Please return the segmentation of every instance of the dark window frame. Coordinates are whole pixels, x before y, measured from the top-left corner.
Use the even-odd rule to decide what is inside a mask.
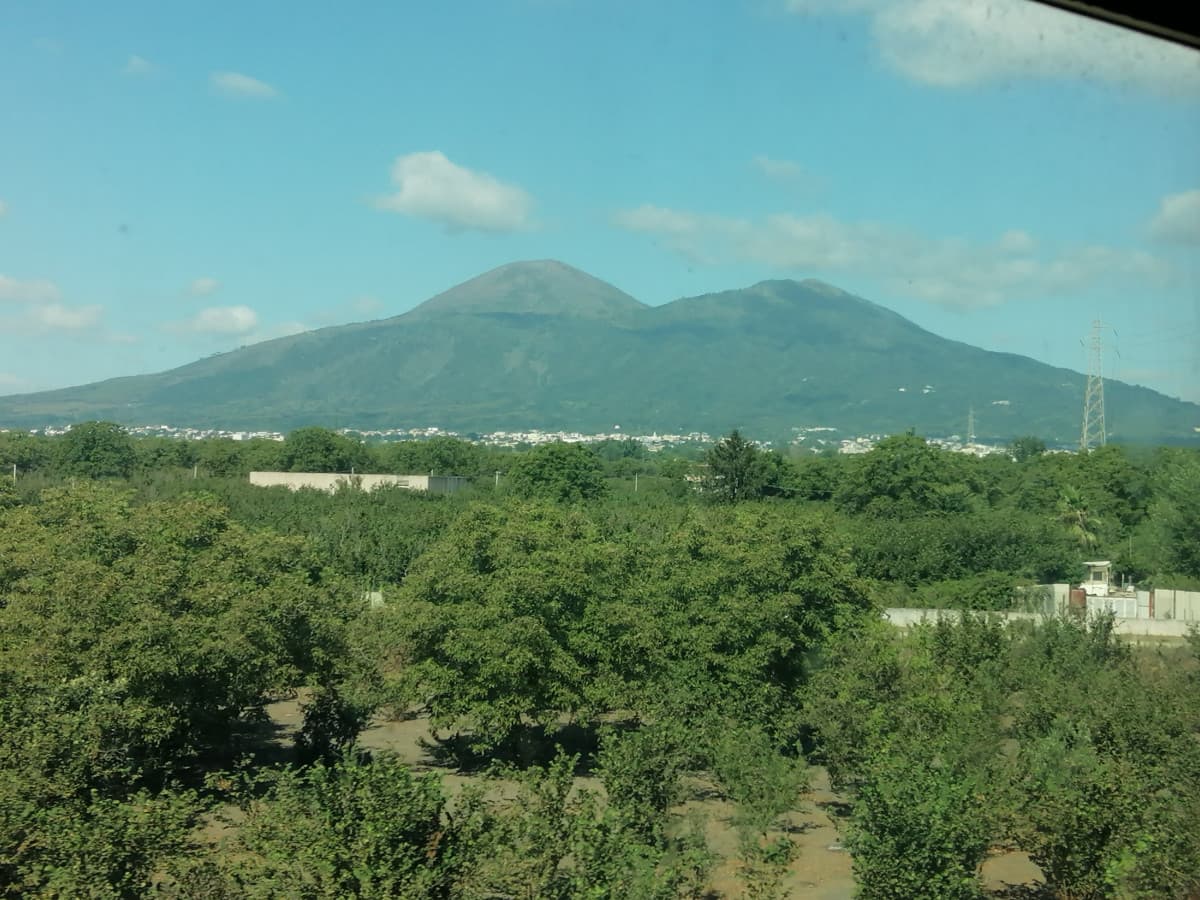
[[[1033,0],[1043,4],[1082,15],[1194,48],[1200,48],[1200,37],[1196,31],[1197,23],[1200,18],[1195,16],[1195,9],[1186,3],[1154,2],[1131,2],[1127,0],[1099,0],[1095,2],[1080,2],[1076,0]]]

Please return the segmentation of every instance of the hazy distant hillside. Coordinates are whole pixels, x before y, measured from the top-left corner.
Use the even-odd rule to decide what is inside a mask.
[[[254,345],[158,374],[116,379],[69,389],[0,398],[0,426],[31,426],[101,417],[130,424],[164,422],[180,425],[286,429],[305,424],[370,427],[436,424],[466,432],[521,427],[679,431],[701,429],[716,433],[737,425],[768,436],[781,436],[794,426],[828,425],[850,433],[908,429],[936,436],[965,431],[968,408],[975,408],[978,436],[998,440],[1029,432],[1063,444],[1077,440],[1084,376],[1015,355],[990,352],[935,336],[887,309],[817,281],[767,281],[748,288],[647,307],[614,287],[559,262],[519,262],[485,273],[393,319],[328,328]],[[1200,407],[1118,382],[1106,382],[1109,428],[1113,439],[1183,442],[1199,441]]]

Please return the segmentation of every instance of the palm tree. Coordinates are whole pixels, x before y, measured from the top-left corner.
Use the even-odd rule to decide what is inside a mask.
[[[1100,519],[1091,513],[1086,500],[1076,487],[1069,485],[1062,487],[1057,506],[1059,517],[1084,549],[1091,551],[1097,544],[1096,526],[1100,525]]]

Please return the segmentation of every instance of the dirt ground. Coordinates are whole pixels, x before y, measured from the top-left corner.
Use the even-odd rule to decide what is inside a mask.
[[[848,900],[853,897],[855,888],[850,855],[843,847],[838,811],[845,809],[845,799],[831,789],[828,774],[822,767],[810,769],[811,785],[799,808],[788,816],[789,835],[799,848],[784,885],[789,897],[817,900]],[[417,770],[438,771],[448,792],[453,793],[476,777],[439,766],[426,750],[432,736],[427,719],[417,718],[405,720],[376,720],[360,735],[360,744],[367,750],[392,752]],[[743,896],[737,870],[737,836],[732,824],[733,805],[721,798],[700,795],[682,805],[679,812],[696,812],[707,820],[706,836],[710,847],[722,860],[714,872],[711,884],[715,897],[734,899]],[[1015,886],[1031,886],[1041,881],[1041,873],[1023,852],[996,852],[983,864],[982,872],[987,889],[1000,895]],[[274,741],[281,753],[289,750],[302,721],[299,700],[285,700],[268,705],[267,712],[274,727]],[[205,831],[208,838],[218,838],[227,828],[215,822]],[[576,780],[580,788],[595,789],[600,786],[595,778],[582,777]]]

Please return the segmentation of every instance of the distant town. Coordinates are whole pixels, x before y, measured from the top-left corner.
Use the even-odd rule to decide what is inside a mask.
[[[628,433],[615,426],[610,432],[546,431],[538,429],[465,434],[435,426],[408,428],[376,429],[336,428],[337,433],[371,442],[385,442],[409,440],[426,440],[438,437],[460,438],[488,446],[518,448],[557,442],[592,444],[608,441],[635,440],[651,452],[661,452],[669,449],[711,445],[716,440],[712,434],[700,431],[677,434],[653,432],[649,434]],[[830,426],[793,427],[793,436],[788,443],[791,448],[816,453],[862,454],[871,450],[886,434],[839,436],[838,429]],[[142,437],[159,437],[192,440],[223,438],[241,441],[260,439],[282,441],[286,433],[264,430],[256,431],[182,427],[159,424],[130,426],[126,430],[132,435]],[[954,434],[944,437],[928,437],[928,443],[947,450],[981,457],[1008,452],[1006,446],[979,442],[971,437]],[[41,428],[28,429],[29,433],[50,436],[64,434],[70,426],[46,426]],[[761,449],[785,450],[781,441],[752,441]]]

